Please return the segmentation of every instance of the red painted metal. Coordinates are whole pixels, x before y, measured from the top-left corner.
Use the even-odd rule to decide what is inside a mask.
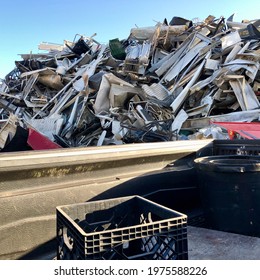
[[[237,132],[242,138],[249,139],[260,139],[260,122],[252,122],[248,123],[242,122],[211,122],[214,124],[220,126],[224,128],[228,131],[229,137],[230,139],[234,139]]]
[[[31,128],[29,128],[29,135],[27,141],[28,145],[34,150],[42,150],[57,149],[62,148],[61,146],[56,143],[52,141],[48,138],[42,134]]]

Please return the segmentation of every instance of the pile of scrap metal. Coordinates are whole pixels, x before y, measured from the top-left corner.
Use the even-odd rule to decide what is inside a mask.
[[[123,40],[113,39],[106,44],[102,44],[93,39],[95,35],[88,37],[77,34],[73,41],[64,41],[63,44],[41,43],[38,48],[43,52],[36,54],[21,54],[23,60],[15,62],[16,67],[0,83],[0,125],[12,122],[14,114],[20,127],[33,130],[57,144],[52,147],[99,146],[103,145],[208,138],[227,138],[228,134],[220,127],[212,122],[258,122],[260,111],[259,97],[260,93],[260,34],[259,30],[260,20],[244,21],[240,23],[233,21],[233,15],[229,18],[209,16],[203,21],[175,17],[168,23],[167,19],[155,26],[131,29],[129,37]],[[5,146],[3,142],[0,148]]]

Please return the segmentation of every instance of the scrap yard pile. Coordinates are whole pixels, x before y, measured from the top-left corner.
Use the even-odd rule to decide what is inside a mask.
[[[40,54],[21,54],[22,61],[15,61],[15,68],[0,82],[0,149],[4,150],[21,129],[49,141],[49,147],[73,147],[163,141],[173,141],[182,139],[227,138],[226,132],[214,122],[258,122],[260,111],[260,73],[259,69],[260,57],[260,20],[245,20],[240,23],[233,21],[233,16],[228,18],[209,16],[203,21],[173,17],[168,23],[167,19],[155,26],[131,29],[128,38],[121,40],[117,38],[112,39],[106,44],[102,44],[95,40],[95,36],[88,37],[77,34],[72,42],[64,40],[63,44],[43,43],[39,44]]]

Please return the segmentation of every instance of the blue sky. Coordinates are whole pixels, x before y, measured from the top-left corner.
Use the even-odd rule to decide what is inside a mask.
[[[98,0],[94,1],[84,0],[61,0],[63,1],[51,0],[38,1],[32,0],[14,0],[10,1],[2,1],[1,5],[0,24],[1,28],[0,59],[0,78],[3,78],[15,67],[14,60],[21,60],[19,54],[38,53],[38,44],[42,42],[63,43],[63,40],[73,40],[76,33],[89,36],[97,32],[96,40],[103,43],[107,43],[111,39],[117,38],[124,39],[128,37],[130,30],[136,26],[142,27],[149,26],[154,26],[157,22],[161,22],[166,18],[169,22],[173,16],[179,16],[191,20],[195,18],[204,19],[209,15],[229,17],[232,13],[236,12],[234,20],[240,22],[244,19],[252,20],[260,17],[260,0],[238,0],[234,1],[222,0],[202,0],[198,1],[190,0],[181,1],[167,0]]]

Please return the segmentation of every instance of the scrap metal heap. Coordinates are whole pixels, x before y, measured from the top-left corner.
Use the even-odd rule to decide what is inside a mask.
[[[233,15],[229,18],[209,16],[203,21],[173,17],[169,24],[166,19],[152,27],[136,28],[131,29],[129,37],[123,40],[117,38],[110,40],[108,44],[101,44],[94,40],[94,36],[88,37],[77,34],[73,41],[64,41],[63,44],[41,43],[38,50],[45,51],[37,54],[22,54],[22,61],[15,61],[16,68],[8,74],[0,85],[0,120],[1,150],[10,139],[10,129],[6,133],[6,128],[10,122],[27,129],[31,128],[62,147],[96,146],[116,144],[179,140],[210,137],[217,138],[227,138],[227,134],[212,122],[231,121],[249,122],[259,121],[260,107],[259,101],[260,91],[260,34],[259,30],[260,20],[233,22]]]

